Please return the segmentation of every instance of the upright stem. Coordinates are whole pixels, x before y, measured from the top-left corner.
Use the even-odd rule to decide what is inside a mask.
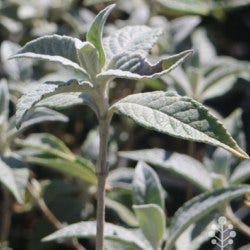
[[[107,157],[107,153],[108,135],[109,123],[108,119],[100,119],[99,130],[100,141],[99,148],[99,159],[97,165],[98,186],[97,195],[97,225],[96,246],[96,250],[103,250],[104,248],[104,235],[105,213],[105,188],[106,180],[108,173]]]

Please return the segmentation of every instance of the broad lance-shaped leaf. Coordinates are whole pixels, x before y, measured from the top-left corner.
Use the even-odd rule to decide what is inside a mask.
[[[168,152],[163,149],[153,148],[155,149],[150,149],[131,151],[127,151],[119,152],[119,155],[126,158],[138,161],[143,161],[149,164],[162,168],[166,170],[174,173],[181,176],[186,179],[187,179],[195,185],[204,190],[209,190],[212,186],[212,181],[211,177],[209,173],[203,165],[198,161],[193,158],[183,154]]]
[[[85,104],[87,102],[84,100],[88,99],[88,93],[81,93],[75,92],[72,92],[68,93],[62,93],[51,96],[41,100],[34,106],[39,107],[46,107],[52,109],[60,110],[68,108],[79,105]]]
[[[20,127],[22,122],[23,122],[23,118],[30,109],[37,103],[41,100],[48,97],[56,94],[72,92],[91,92],[91,85],[87,82],[79,82],[76,80],[71,80],[67,82],[47,82],[43,84],[36,85],[20,98],[17,104],[16,121],[17,127],[19,128]]]
[[[94,238],[96,235],[96,222],[94,221],[88,221],[84,222],[81,222],[70,225],[63,228],[49,235],[42,239],[42,241],[49,241],[63,239],[68,239],[73,237],[80,238]],[[146,239],[141,239],[137,235],[136,231],[127,229],[124,228],[110,223],[105,223],[104,231],[104,235],[105,239],[111,240],[113,241],[133,243],[136,247],[138,247],[143,250],[147,249],[151,250],[152,249],[148,243]]]
[[[132,227],[138,227],[138,223],[136,218],[132,211],[124,205],[123,204],[119,202],[114,200],[107,197],[105,197],[105,203],[106,207],[114,211],[125,224]]]
[[[157,91],[149,93],[143,93],[131,95],[124,98],[113,105],[110,112],[115,111],[129,117],[142,126],[183,139],[192,140],[222,147],[227,150],[240,157],[248,158],[248,156],[237,144],[232,138],[220,122],[212,115],[208,111],[203,105],[188,97],[178,95],[176,92],[170,92]]]
[[[101,69],[99,61],[99,55],[97,50],[92,44],[88,42],[84,42],[84,43],[79,44],[79,47],[77,47],[77,51],[79,60],[81,65],[88,73],[91,79],[95,79],[96,75],[99,73]]]
[[[151,204],[155,204],[161,207],[164,207],[164,192],[159,179],[157,175],[153,169],[145,163],[143,162],[139,162],[136,167],[134,175],[133,184],[133,196],[134,204],[136,205]]]
[[[20,50],[13,56],[10,58],[30,58],[37,59],[46,60],[59,63],[72,69],[80,71],[83,75],[87,75],[85,71],[81,66],[78,58],[76,45],[83,44],[79,39],[66,36],[52,35],[48,35],[36,39],[28,43]]]
[[[24,191],[28,178],[29,172],[27,168],[26,169],[27,165],[22,162],[19,158],[13,156],[10,156],[6,157],[0,157],[0,181],[14,196],[19,203],[23,202],[24,195]]]
[[[160,29],[153,29],[149,27],[141,25],[143,26],[127,26],[118,30],[109,36],[103,39],[103,46],[105,51],[106,59],[106,64],[109,64],[114,57],[123,55],[125,53],[132,54],[136,53],[141,55],[143,58],[147,56],[149,51],[154,45],[157,41],[162,32]]]
[[[162,59],[153,65],[140,55],[141,54],[135,53],[131,54],[127,53],[120,54],[114,57],[111,61],[106,71],[104,71],[96,76],[100,79],[105,78],[123,78],[137,80],[142,79],[153,78],[161,76],[168,73],[174,69],[186,59],[192,52],[191,50],[187,50],[178,54],[168,57]]]
[[[110,13],[115,6],[115,4],[111,4],[113,5],[110,5],[100,12],[98,14],[95,18],[87,34],[86,39],[95,46],[99,53],[99,58],[101,67],[103,67],[105,64],[105,56],[102,43],[102,37],[104,25]]]
[[[1,80],[0,83],[0,126],[5,122],[7,121],[9,113],[9,94],[7,82],[6,80]]]
[[[136,214],[140,227],[143,232],[145,236],[149,241],[153,247],[155,249],[159,249],[159,247],[161,243],[165,233],[165,222],[166,220],[164,212],[158,205],[152,204],[147,204],[145,205],[134,205],[133,208]]]
[[[250,178],[250,161],[248,160],[244,160],[246,161],[241,162],[235,169],[230,178],[230,183],[235,184],[241,183],[245,181]]]
[[[189,14],[196,15],[208,15],[210,11],[210,6],[206,1],[200,0],[191,1],[181,0],[156,0],[157,2],[161,4],[162,13],[163,12],[165,12],[170,14],[171,15],[185,15]]]
[[[225,203],[230,201],[245,194],[246,193],[250,192],[250,185],[240,185],[238,186],[230,187],[223,189],[219,189],[209,192],[204,193],[192,199],[186,203],[175,213],[173,221],[170,227],[167,241],[166,250],[171,250],[173,247],[177,238],[181,235],[184,230],[188,228],[191,224],[195,223],[203,217],[207,215],[217,208],[223,207]]]
[[[56,169],[72,176],[80,178],[92,184],[96,184],[97,182],[94,165],[89,161],[79,156],[74,155],[61,140],[50,134],[44,133],[40,134],[33,134],[28,137],[24,140],[18,140],[16,143],[24,148],[19,152],[28,162],[37,164]]]
[[[7,135],[9,138],[14,137],[21,133],[25,130],[29,128],[29,127],[39,123],[51,121],[50,122],[56,121],[63,122],[67,122],[69,119],[64,115],[60,113],[53,110],[51,110],[47,108],[41,107],[42,108],[37,108],[34,112],[30,112],[26,114],[24,118],[21,126],[19,130],[16,129],[15,124],[15,116],[11,121]]]
[[[224,79],[224,78],[228,78],[230,76],[236,76],[242,73],[246,73],[250,74],[250,64],[246,62],[236,62],[226,64],[219,68],[215,70],[209,74],[203,84],[204,84],[203,89],[204,87],[204,93],[207,89],[208,90],[220,81]]]

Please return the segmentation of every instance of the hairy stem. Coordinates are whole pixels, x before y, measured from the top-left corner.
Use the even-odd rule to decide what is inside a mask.
[[[3,186],[3,202],[1,212],[2,213],[1,220],[0,242],[4,242],[8,240],[9,231],[11,222],[10,205],[10,196],[9,191],[5,188]]]
[[[103,250],[104,248],[104,235],[105,213],[105,189],[106,179],[108,174],[107,157],[107,151],[109,122],[108,119],[100,119],[99,130],[100,141],[99,148],[99,157],[97,165],[98,186],[97,195],[97,226],[96,233],[97,231],[96,238],[96,250]]]
[[[247,236],[250,237],[250,227],[249,227],[236,216],[232,210],[230,206],[227,206],[225,212],[226,217],[230,220],[235,227],[236,227],[243,233]]]
[[[62,229],[64,226],[56,217],[48,207],[43,199],[37,195],[32,186],[32,184],[28,184],[28,189],[32,196],[36,201],[40,209],[46,217],[51,224],[57,229]],[[69,241],[73,248],[77,250],[86,250],[78,241],[77,239],[72,239]]]

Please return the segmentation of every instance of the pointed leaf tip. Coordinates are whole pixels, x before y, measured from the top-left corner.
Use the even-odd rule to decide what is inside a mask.
[[[91,43],[95,46],[99,53],[99,59],[101,67],[103,67],[105,64],[105,55],[102,42],[102,37],[104,26],[105,23],[108,17],[115,6],[115,4],[111,4],[101,11],[98,14],[95,18],[88,32],[87,33],[86,40]]]

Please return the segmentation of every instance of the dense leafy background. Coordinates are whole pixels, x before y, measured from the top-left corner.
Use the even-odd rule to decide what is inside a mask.
[[[63,111],[69,120],[61,115],[47,110],[36,110],[48,121],[57,121],[56,124],[47,122],[32,127],[17,134],[12,116],[15,112],[16,101],[24,92],[45,82],[57,80],[66,81],[72,79],[72,73],[68,70],[52,63],[23,60],[8,60],[18,49],[29,41],[44,35],[58,34],[71,36],[85,41],[87,31],[96,14],[112,1],[92,0],[41,1],[11,0],[1,0],[0,5],[0,36],[1,54],[0,72],[1,84],[5,89],[0,92],[0,147],[1,157],[0,167],[6,170],[8,180],[1,181],[0,204],[2,214],[4,210],[4,185],[12,187],[8,211],[11,217],[11,223],[8,241],[9,247],[15,250],[52,249],[71,249],[71,244],[52,242],[41,242],[42,238],[56,230],[43,215],[33,197],[21,188],[26,185],[28,176],[27,167],[21,164],[29,164],[29,178],[37,189],[37,196],[42,197],[47,205],[61,222],[69,224],[95,219],[95,178],[93,167],[98,155],[98,146],[97,121],[93,112],[84,105],[74,106],[73,104],[83,104],[82,97],[72,94],[72,107]],[[127,245],[127,249],[151,249],[148,241],[153,242],[155,248],[161,243],[165,233],[165,216],[167,215],[167,226],[172,225],[170,231],[172,239],[186,229],[178,227],[178,218],[173,217],[177,209],[181,219],[189,209],[189,204],[196,203],[192,198],[199,194],[196,198],[201,203],[205,197],[211,198],[210,206],[222,199],[234,199],[228,194],[239,194],[239,198],[233,200],[232,207],[239,217],[247,224],[250,220],[248,203],[242,194],[248,189],[244,186],[226,187],[220,183],[231,185],[249,182],[249,160],[241,161],[225,153],[199,143],[193,143],[163,135],[140,127],[128,119],[115,115],[110,132],[109,152],[110,172],[107,189],[107,214],[106,218],[109,223],[106,235],[108,249],[114,249],[112,230],[117,230]],[[190,1],[187,7],[184,0],[172,1],[116,0],[117,6],[110,15],[104,31],[105,36],[114,34],[114,41],[125,29],[125,25],[148,25],[152,28],[163,28],[163,34],[157,46],[153,48],[152,55],[175,54],[187,49],[194,48],[195,54],[180,67],[167,76],[152,80],[142,79],[136,76],[134,81],[125,79],[117,79],[111,89],[111,103],[123,97],[140,92],[162,90],[175,90],[181,95],[187,95],[207,105],[223,122],[241,147],[250,153],[250,107],[249,62],[250,55],[249,40],[250,5],[248,1],[220,1],[211,1],[210,7],[203,1]],[[94,222],[74,226],[79,227],[84,239],[79,240],[88,249],[93,249],[93,234]],[[235,250],[250,241],[245,235],[237,231]],[[151,234],[147,219],[149,213],[159,225],[155,228],[155,235]],[[73,53],[64,55],[71,60],[66,62],[69,68],[77,67]],[[65,104],[63,96],[58,95],[57,108],[60,112]],[[205,236],[200,249],[211,249],[211,245]],[[13,153],[7,158],[2,153],[7,144]],[[184,227],[200,225],[192,218]],[[145,185],[144,191],[138,185],[139,177],[143,178]],[[154,151],[125,152],[137,149],[141,150],[155,147]],[[43,100],[43,106],[50,107],[51,99]],[[104,45],[108,51],[111,42],[106,38]],[[211,176],[207,173],[222,174],[222,179]],[[87,37],[94,44],[99,42],[92,39],[90,32]],[[114,59],[110,64],[111,69],[117,66]],[[7,131],[11,131],[9,137],[1,137]],[[136,164],[128,159],[147,162]],[[131,240],[127,243],[124,234],[128,234]],[[122,243],[118,240],[117,249],[122,249]],[[109,54],[107,60],[115,58],[115,54]],[[6,118],[6,125],[1,125],[2,117]],[[204,213],[202,203],[197,212]],[[124,46],[117,54],[127,52]],[[32,123],[39,123],[35,114]],[[141,231],[132,231],[140,224]],[[130,33],[136,37],[136,28]],[[187,200],[192,201],[180,208]],[[145,39],[147,47],[151,41]],[[182,246],[181,238],[177,245]],[[204,195],[201,191],[210,191]],[[155,37],[159,32],[155,29]],[[11,173],[8,166],[13,167]],[[83,230],[87,225],[89,230]],[[188,154],[191,158],[180,153]],[[128,60],[125,53],[124,60]]]

